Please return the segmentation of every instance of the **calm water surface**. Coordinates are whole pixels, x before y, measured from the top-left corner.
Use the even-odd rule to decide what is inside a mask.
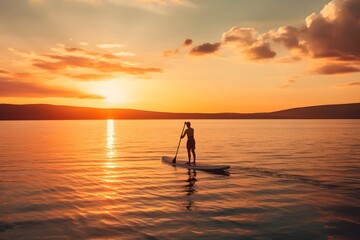
[[[223,174],[215,174],[172,167],[159,161],[162,155],[174,156],[183,122],[179,120],[109,120],[101,121],[0,121],[0,239],[360,239],[360,120],[192,120],[197,142],[198,163],[231,164],[230,172]],[[184,141],[179,152],[178,159],[187,158]]]

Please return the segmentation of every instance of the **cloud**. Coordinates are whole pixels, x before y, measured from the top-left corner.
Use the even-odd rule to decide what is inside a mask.
[[[271,51],[270,43],[266,42],[262,40],[257,32],[254,28],[233,27],[228,31],[223,34],[222,39],[222,45],[228,45],[233,46],[239,51],[247,58],[251,60],[256,60],[272,58],[276,56],[276,54],[272,49]]]
[[[288,88],[296,82],[296,80],[294,79],[290,79],[286,81],[283,85],[279,86],[279,88]]]
[[[90,51],[85,49],[78,48],[74,48],[62,46],[60,45],[61,48],[54,48],[52,49],[56,52],[58,52],[63,55],[69,55],[69,52],[73,57],[74,55],[78,56],[89,57],[93,57],[107,59],[112,60],[110,59],[116,60],[120,60],[123,58],[120,58],[114,54],[110,53],[106,53]],[[52,54],[43,54],[43,56],[47,56]]]
[[[10,51],[16,55],[19,59],[13,60],[13,69],[17,68],[26,69],[27,72],[12,72],[5,69],[0,69],[0,96],[7,97],[51,97],[74,98],[99,99],[103,99],[102,96],[88,93],[72,87],[63,86],[63,83],[94,81],[104,81],[125,75],[124,74],[136,76],[144,76],[149,73],[157,72],[161,72],[163,69],[152,67],[139,67],[139,63],[127,61],[127,56],[132,56],[135,54],[120,54],[107,49],[107,52],[89,50],[85,48],[72,47],[68,47],[62,44],[58,44],[47,52],[32,52],[20,51],[14,48],[9,48]]]
[[[300,40],[298,36],[304,33],[304,29],[299,29],[295,27],[289,26],[282,26],[277,29],[273,29],[262,35],[261,36],[262,39],[272,41],[276,43],[279,43],[283,45],[288,49],[292,50],[296,50],[303,55],[307,55],[308,51],[303,40]]]
[[[253,28],[232,27],[229,31],[225,32],[222,37],[222,42],[225,44],[231,44],[240,47],[248,47],[250,46],[257,41],[257,37],[258,35],[257,31]]]
[[[19,81],[18,79],[5,77],[0,77],[0,86],[1,84],[0,93],[0,97],[33,97],[42,98],[53,97],[70,98],[93,99],[104,99],[104,97],[99,95],[89,94],[75,89],[52,85],[29,82]]]
[[[56,72],[61,74],[60,70],[83,68],[84,69],[89,69],[93,71],[103,72],[108,73],[123,73],[133,75],[143,75],[147,73],[154,72],[159,72],[163,71],[159,68],[150,68],[132,67],[128,67],[121,63],[117,62],[99,61],[84,57],[73,56],[69,56],[47,55],[52,59],[58,60],[56,61],[36,59],[33,60],[33,66],[44,69],[51,72]]]
[[[221,45],[221,42],[217,42],[215,43],[206,43],[196,46],[195,47],[191,49],[190,54],[193,55],[203,55],[215,53],[217,51],[218,51]]]
[[[275,52],[270,49],[270,44],[261,40],[257,40],[257,32],[252,28],[244,28],[234,27],[227,32],[223,34],[221,42],[211,43],[205,43],[194,47],[189,53],[189,54],[197,56],[201,56],[209,54],[213,54],[220,50],[221,46],[226,45],[230,45],[234,46],[240,50],[249,59],[254,60],[258,60],[263,59],[272,58],[276,56]]]
[[[136,56],[136,54],[132,52],[116,52],[112,54],[118,57],[131,57]]]
[[[304,39],[305,39],[307,47],[314,58],[334,58],[347,61],[356,60],[360,60],[360,26],[359,22],[360,18],[360,1],[356,0],[333,0],[324,7],[319,14],[312,13],[306,20],[306,26]]]
[[[329,67],[340,61],[345,62],[352,62],[359,65],[360,57],[360,1],[356,0],[333,0],[324,7],[319,14],[313,13],[305,19],[306,24],[298,28],[287,26],[281,27],[276,30],[271,30],[263,36],[272,41],[282,43],[288,49],[297,49],[301,53],[302,57],[310,57],[314,59],[326,59],[329,63]],[[335,74],[331,71],[324,71],[324,73]],[[346,67],[344,71],[348,72],[352,70]]]
[[[163,71],[159,68],[149,68],[131,67],[127,67],[122,64],[118,63],[112,63],[104,61],[100,61],[102,62],[97,62],[96,68],[98,71],[110,73],[124,73],[134,75],[143,75],[150,72],[161,72]]]
[[[98,76],[104,73],[109,74],[119,74],[140,75],[144,75],[148,73],[158,72],[162,72],[162,69],[154,67],[144,67],[134,66],[138,64],[136,63],[129,64],[125,57],[135,55],[131,53],[120,54],[118,53],[107,53],[92,51],[81,48],[67,47],[59,43],[56,48],[51,48],[52,52],[48,53],[29,53],[11,48],[10,50],[17,55],[27,59],[31,64],[32,66],[52,73],[69,77],[70,76],[76,76],[78,71],[86,71],[87,73],[92,72]],[[96,80],[100,80],[99,78],[95,78]]]
[[[326,64],[319,67],[317,67],[312,71],[313,73],[322,74],[332,75],[333,74],[340,74],[347,73],[360,72],[360,68],[348,64],[336,63],[332,63],[330,64]]]
[[[176,49],[172,50],[167,50],[163,51],[163,56],[165,57],[169,57],[173,56],[178,55],[179,51],[179,49]]]
[[[360,64],[360,0],[332,0],[318,13],[313,13],[304,19],[304,24],[298,27],[291,26],[287,25],[276,28],[264,33],[258,33],[255,28],[247,27],[235,26],[231,28],[222,35],[221,42],[213,44],[208,43],[200,44],[192,49],[189,54],[201,56],[217,52],[226,46],[232,47],[235,53],[239,53],[249,60],[257,60],[274,58],[278,55],[275,51],[275,46],[284,47],[286,56],[277,62],[292,62],[300,60],[303,58],[311,59],[316,62],[319,58],[323,62],[327,62],[328,66],[322,66],[313,73],[330,74],[357,72]]]
[[[276,61],[279,63],[292,63],[300,61],[302,58],[299,56],[288,56],[281,58]]]
[[[74,56],[65,56],[53,55],[47,54],[46,56],[50,58],[52,58],[48,60],[38,59],[33,59],[33,66],[44,69],[45,70],[53,72],[57,72],[64,69],[72,67],[77,67],[90,68],[92,64],[92,60],[84,57]],[[52,61],[52,59],[56,60],[59,60],[57,61]]]
[[[193,42],[193,40],[188,38],[188,39],[185,40],[183,44],[184,47],[190,46]]]
[[[360,82],[352,82],[348,83],[341,84],[335,85],[338,87],[360,87]]]
[[[261,59],[272,58],[276,56],[276,53],[270,49],[270,44],[265,42],[259,41],[255,42],[257,43],[252,44],[250,48],[245,51],[247,55],[247,57],[251,59],[252,60],[257,60]]]
[[[108,49],[121,48],[125,45],[119,44],[99,44],[95,46],[99,47],[97,48]]]
[[[1,69],[0,70],[0,74],[9,74],[9,72],[5,70]]]
[[[72,69],[80,68],[87,69],[94,71],[110,73],[124,73],[132,75],[143,75],[150,72],[161,72],[162,70],[158,68],[152,68],[130,67],[126,67],[123,63],[119,62],[112,62],[94,59],[88,57],[74,56],[70,56],[54,55],[48,54],[49,60],[33,59],[33,66],[34,66],[53,72],[59,72],[59,70]],[[57,61],[51,61],[55,59]]]
[[[181,47],[171,50],[167,50],[163,51],[163,56],[166,57],[172,57],[180,54],[181,48],[185,48],[191,46],[193,42],[193,40],[188,38],[189,39],[186,39],[183,43]]]
[[[112,78],[112,75],[110,74],[94,74],[88,73],[86,74],[82,74],[72,75],[68,76],[75,79],[78,79],[84,81],[96,81],[106,79]]]
[[[200,56],[208,54],[213,54],[220,50],[221,47],[225,45],[232,46],[246,56],[249,60],[256,60],[272,58],[276,56],[276,52],[272,50],[269,43],[261,39],[259,35],[255,29],[251,28],[233,27],[228,32],[223,33],[222,37],[221,42],[217,42],[213,44],[209,43],[205,43],[194,47],[188,54]]]
[[[326,59],[330,62],[343,61],[351,62],[360,60],[360,1],[356,0],[333,0],[322,8],[319,14],[313,13],[305,19],[305,23],[302,27],[283,26],[265,33],[261,37],[269,41],[280,43],[288,49],[293,50],[298,50],[299,55],[303,57],[310,57],[314,59]]]

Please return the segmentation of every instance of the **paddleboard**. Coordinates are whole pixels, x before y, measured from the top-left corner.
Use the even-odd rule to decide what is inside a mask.
[[[202,165],[196,164],[197,165],[190,164],[192,165],[187,164],[187,161],[177,160],[176,163],[172,163],[174,157],[162,156],[161,160],[165,163],[178,167],[180,167],[190,169],[208,171],[222,171],[230,168],[230,166],[228,165]]]

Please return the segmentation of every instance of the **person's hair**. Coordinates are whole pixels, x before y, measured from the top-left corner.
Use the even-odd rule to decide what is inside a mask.
[[[191,123],[190,122],[186,122],[186,124],[189,128],[191,125]]]

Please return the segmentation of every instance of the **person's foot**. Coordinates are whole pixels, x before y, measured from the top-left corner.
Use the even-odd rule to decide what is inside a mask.
[[[195,165],[196,163],[194,160],[193,164]]]
[[[190,165],[191,163],[188,161],[186,164]]]

